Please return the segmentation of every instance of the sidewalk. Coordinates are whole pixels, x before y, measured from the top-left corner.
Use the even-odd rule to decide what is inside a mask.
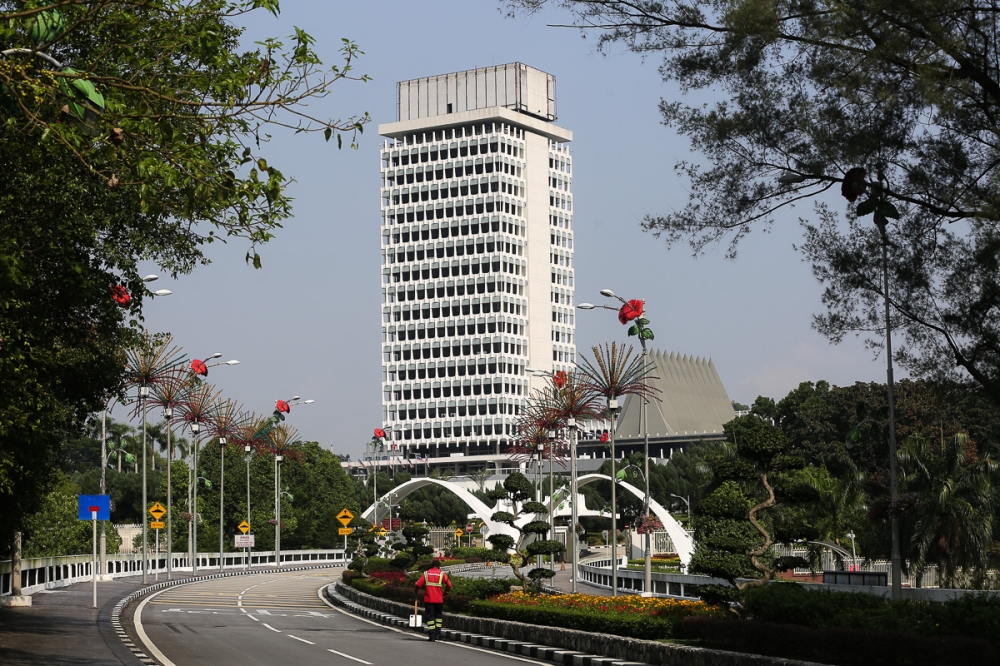
[[[142,587],[141,576],[135,576],[98,583],[98,609],[92,608],[92,584],[88,582],[34,593],[31,607],[0,608],[0,662],[5,666],[78,666],[82,664],[98,666],[141,666],[142,662],[130,652],[118,637],[111,624],[111,612],[119,599]],[[189,577],[184,573],[175,575],[175,579]],[[149,583],[156,581],[150,576]],[[162,574],[159,581],[166,580]]]

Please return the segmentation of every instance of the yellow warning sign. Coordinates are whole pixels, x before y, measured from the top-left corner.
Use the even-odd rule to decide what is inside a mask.
[[[158,521],[166,514],[166,510],[164,506],[159,502],[155,502],[149,510],[149,514],[154,518],[154,520]]]
[[[240,529],[243,534],[246,534],[251,528],[250,524],[245,520],[238,525],[238,529]]]
[[[354,529],[346,527],[341,527],[343,528],[338,528],[338,534],[343,536],[352,534]]]
[[[454,532],[455,536],[459,538],[463,536],[464,532],[461,528],[456,528]]]
[[[341,523],[346,528],[354,517],[354,514],[345,507],[336,517]]]
[[[165,523],[161,521],[151,521],[149,526],[153,529],[164,529],[165,527]]]

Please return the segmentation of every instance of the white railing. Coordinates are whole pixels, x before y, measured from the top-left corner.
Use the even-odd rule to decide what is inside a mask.
[[[91,580],[93,575],[93,563],[91,554],[23,559],[21,567],[21,580],[22,594],[29,595],[44,589],[50,589]],[[347,564],[344,549],[322,550],[281,551],[281,564]],[[132,554],[107,555],[103,579],[142,575],[141,554]],[[165,553],[150,553],[147,574],[154,577],[165,577],[167,569],[167,558]],[[218,552],[197,554],[198,573],[208,573],[220,570]],[[224,552],[222,570],[247,569],[247,556],[242,552]],[[11,573],[12,565],[10,560],[2,560],[0,564],[0,596],[10,595],[12,587]],[[250,552],[250,566],[256,568],[275,567],[274,551]],[[190,572],[192,568],[188,554],[173,553],[171,562],[173,571]]]

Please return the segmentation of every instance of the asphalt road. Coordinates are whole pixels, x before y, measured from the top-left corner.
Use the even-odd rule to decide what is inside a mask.
[[[513,662],[544,663],[451,642],[427,642],[425,635],[387,627],[355,617],[326,604],[317,592],[341,576],[340,569],[233,577],[174,587],[153,595],[137,605],[133,617],[134,631],[140,636],[136,643],[165,666],[246,666],[286,664],[336,666],[441,666],[445,665],[512,666]]]

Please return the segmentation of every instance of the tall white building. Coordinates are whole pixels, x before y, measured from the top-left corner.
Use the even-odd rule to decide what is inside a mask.
[[[555,77],[518,63],[400,82],[398,86],[397,122],[379,125],[379,133],[386,138],[381,151],[381,233],[383,420],[393,446],[384,455],[401,460],[426,459],[431,466],[447,464],[461,472],[502,463],[519,414],[531,390],[545,381],[525,372],[526,367],[547,371],[569,370],[576,364],[574,294],[571,132],[556,125]]]

